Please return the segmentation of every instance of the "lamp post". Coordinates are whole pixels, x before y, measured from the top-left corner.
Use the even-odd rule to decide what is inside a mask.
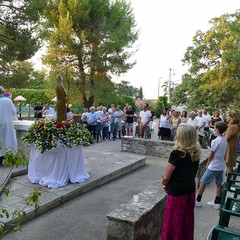
[[[168,102],[172,101],[171,100],[171,81],[172,71],[174,71],[174,69],[169,68],[169,73],[168,88]]]
[[[26,101],[26,99],[22,96],[18,96],[13,100],[16,101],[20,102],[19,111],[19,120],[22,120],[21,113],[21,103],[22,101]]]

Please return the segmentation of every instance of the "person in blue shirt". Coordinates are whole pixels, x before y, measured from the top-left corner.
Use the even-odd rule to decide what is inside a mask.
[[[95,140],[96,138],[97,122],[98,118],[98,114],[99,113],[95,112],[95,107],[93,106],[89,108],[90,112],[90,113],[88,117],[88,128],[91,134],[91,137],[92,135]]]

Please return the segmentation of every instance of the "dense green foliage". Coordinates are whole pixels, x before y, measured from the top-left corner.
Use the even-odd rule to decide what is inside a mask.
[[[125,1],[95,0],[71,0],[61,1],[57,1],[48,1],[47,10],[45,15],[49,32],[48,39],[49,46],[47,55],[44,63],[51,67],[51,70],[56,73],[60,71],[64,80],[64,85],[69,82],[70,93],[72,88],[78,90],[78,96],[82,98],[83,105],[89,107],[94,104],[96,99],[102,99],[115,90],[111,81],[111,74],[118,74],[126,72],[135,64],[128,61],[134,52],[129,50],[138,37],[138,33],[135,29],[135,21],[130,6]],[[54,77],[49,80],[54,82]]]
[[[46,75],[44,71],[37,71],[33,69],[33,64],[26,61],[20,62],[21,61],[17,61],[13,63],[12,64],[11,74],[10,74],[6,76],[2,76],[0,79],[0,85],[7,89],[14,88],[25,88],[27,87],[31,89],[45,89],[46,87],[45,75]]]
[[[233,14],[226,14],[211,20],[210,22],[212,26],[208,31],[204,32],[198,31],[193,39],[193,45],[187,48],[183,61],[189,68],[187,73],[182,76],[182,84],[176,87],[173,97],[173,103],[177,105],[184,104],[190,109],[203,107],[207,107],[211,110],[219,109],[224,110],[229,108],[233,109],[239,108],[240,90],[240,75],[239,71],[240,67],[240,9]]]
[[[130,92],[130,95],[123,94],[128,92],[129,94],[129,89],[134,89],[136,90],[135,94],[142,90],[137,88],[136,88],[129,84],[129,82],[126,86],[125,84],[121,85],[121,91],[118,91],[119,87],[118,86],[117,88],[113,82],[102,79],[101,83],[100,81],[96,82],[96,87],[99,83],[99,85],[103,85],[104,87],[99,86],[98,91],[98,95],[95,96],[94,105],[97,106],[104,105],[102,106],[110,107],[112,103],[116,105],[126,106],[124,104],[128,103],[135,107],[134,92]],[[64,85],[64,86],[68,96],[67,98],[68,104],[72,104],[73,106],[77,106],[82,110],[84,109],[81,96],[78,88],[73,88],[72,83],[66,79],[65,78]],[[49,91],[48,90],[48,95],[54,96],[56,83],[49,78],[47,82]],[[51,72],[50,75],[52,74],[51,78],[56,78],[56,74],[53,72]]]
[[[162,113],[162,112],[165,107],[170,108],[170,103],[167,102],[168,98],[166,96],[163,96],[159,97],[154,110],[155,112],[155,116],[159,117]]]
[[[39,41],[38,29],[41,17],[40,17],[42,12],[46,5],[46,0],[0,0],[0,79],[7,79],[13,75],[17,70],[17,65],[14,63],[17,61],[23,61],[32,57],[41,45]]]
[[[51,103],[52,103],[51,100],[52,99],[56,96],[55,95],[51,95],[51,92],[47,90],[43,90],[39,89],[40,90],[34,89],[11,89],[12,99],[20,95],[27,99],[26,100],[25,103],[29,103],[35,105],[36,105],[37,102],[41,102],[42,104]]]
[[[133,97],[139,99],[143,99],[143,95],[142,88],[141,86],[139,89],[129,84],[131,83],[127,81],[123,81],[122,79],[121,83],[115,84],[116,91],[115,92],[119,95],[124,95]]]
[[[132,98],[132,97],[124,95],[122,95],[118,97],[114,103],[115,103],[115,106],[119,105],[123,107],[121,108],[124,109],[125,105],[128,104],[132,106],[133,110],[137,109],[136,108],[135,101],[136,100]]]

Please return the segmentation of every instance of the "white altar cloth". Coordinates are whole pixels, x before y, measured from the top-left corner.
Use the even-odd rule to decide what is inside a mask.
[[[49,150],[42,153],[31,144],[30,159],[28,169],[28,177],[32,183],[37,183],[43,186],[47,186],[49,188],[57,188],[61,187],[66,186],[69,181],[73,183],[81,182],[88,178],[89,176],[86,170],[83,153],[81,146],[74,147],[70,148],[65,148],[61,146],[58,146],[54,149]]]

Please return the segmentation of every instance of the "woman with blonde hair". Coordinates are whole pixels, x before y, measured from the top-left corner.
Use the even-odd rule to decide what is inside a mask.
[[[239,117],[236,112],[232,111],[228,111],[226,119],[228,123],[228,127],[227,130],[224,135],[226,139],[228,142],[228,146],[227,151],[225,156],[225,160],[227,168],[226,172],[227,174],[233,171],[233,167],[237,166],[236,165],[236,159],[238,147],[239,134],[240,122]]]
[[[195,183],[195,178],[198,168],[201,150],[199,144],[197,143],[198,137],[196,129],[191,125],[182,122],[177,129],[175,145],[174,144],[173,150],[170,155],[168,163],[162,177],[162,183],[164,190],[168,193],[167,197],[165,213],[163,226],[161,239],[164,240],[174,239],[183,240],[194,240],[194,217],[195,195],[196,188]]]

